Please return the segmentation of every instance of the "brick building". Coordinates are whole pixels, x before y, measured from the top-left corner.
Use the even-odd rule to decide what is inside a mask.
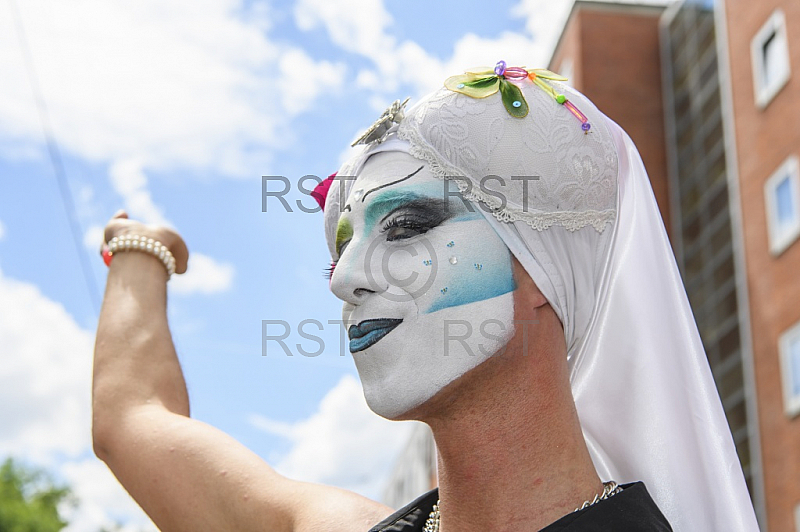
[[[722,48],[728,57],[725,87],[726,134],[729,138],[730,172],[738,189],[738,239],[742,248],[742,269],[747,291],[755,394],[760,442],[763,494],[762,525],[772,531],[800,530],[800,360],[800,247],[796,240],[800,231],[800,89],[800,5],[797,0],[726,0],[719,10],[717,21]]]
[[[800,0],[680,0],[664,6],[576,0],[551,60],[549,68],[564,75],[628,132],[642,155],[671,240],[744,471],[762,530],[800,532],[800,303],[800,176]],[[433,480],[432,439],[417,436],[415,448],[404,456],[425,456]],[[404,476],[406,458],[396,467],[395,486]]]

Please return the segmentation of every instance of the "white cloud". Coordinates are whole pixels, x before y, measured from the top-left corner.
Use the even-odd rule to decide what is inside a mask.
[[[95,193],[95,189],[93,185],[86,182],[82,182],[75,183],[73,179],[71,187],[74,197],[76,210],[82,220],[96,219],[100,216],[105,216],[106,214],[103,204],[98,199]]]
[[[340,0],[333,2],[326,0],[300,0],[295,6],[295,19],[298,27],[303,30],[310,30],[321,26],[327,30],[333,43],[345,50],[362,54],[377,61],[387,52],[395,47],[395,39],[387,34],[385,29],[392,24],[392,18],[384,6],[382,0]]]
[[[290,50],[283,54],[279,62],[280,78],[279,84],[281,91],[283,104],[286,110],[293,114],[298,114],[309,109],[318,95],[328,88],[340,87],[344,80],[345,70],[343,65],[323,61],[316,63],[302,50]],[[313,72],[313,82],[309,82],[309,72]]]
[[[144,172],[140,161],[132,159],[115,162],[108,171],[113,188],[122,196],[126,210],[131,217],[150,224],[170,226],[172,225],[164,216],[161,208],[156,205],[147,186],[148,179]],[[211,257],[194,251],[190,256],[187,273],[173,277],[170,283],[171,292],[186,295],[198,293],[207,294],[223,292],[230,288],[234,274],[234,265],[219,262]],[[93,227],[85,235],[84,242],[88,247],[91,242],[102,242],[103,228]]]
[[[223,292],[231,287],[234,274],[234,268],[231,264],[221,263],[206,255],[195,252],[190,255],[188,270],[185,274],[174,276],[169,285],[171,291],[178,294],[187,295],[196,293],[209,294]]]
[[[547,53],[552,52],[552,48],[562,31],[567,18],[572,7],[573,1],[554,2],[546,0],[521,0],[511,10],[512,15],[525,19],[526,30],[537,40],[547,45]],[[548,60],[549,56],[543,59]]]
[[[133,500],[121,487],[113,475],[103,463],[95,459],[87,459],[82,461],[68,462],[61,467],[61,473],[71,487],[73,493],[81,503],[77,510],[65,509],[64,514],[70,524],[63,532],[96,532],[104,528],[117,530],[116,525],[122,525],[118,532],[157,532],[156,528]]]
[[[292,443],[292,449],[275,464],[276,470],[290,478],[345,488],[377,500],[391,472],[395,459],[405,444],[411,432],[413,424],[404,422],[391,422],[379,417],[370,411],[365,402],[360,384],[352,376],[346,375],[339,382],[321,401],[317,412],[308,418],[291,424],[273,421],[252,413],[249,420],[252,425],[265,431],[289,439]]]
[[[56,451],[75,456],[85,451],[89,432],[89,396],[93,339],[90,333],[80,328],[62,306],[45,298],[35,286],[5,278],[0,273],[0,344],[3,354],[3,363],[0,367],[0,404],[14,406],[0,409],[0,424],[3,428],[0,438],[0,453],[30,456],[40,462],[50,460]]]
[[[72,514],[69,532],[95,532],[102,526],[109,526],[118,521],[135,524],[137,529],[147,524],[148,520],[110,474],[100,461],[85,457],[91,454],[90,418],[91,359],[93,346],[93,334],[79,326],[61,305],[46,298],[35,286],[4,277],[0,270],[0,353],[3,363],[0,367],[0,415],[0,457],[10,455],[49,470],[72,486],[81,503]]]
[[[83,241],[85,247],[91,251],[98,252],[104,240],[104,227],[97,225],[91,226],[85,231]]]
[[[549,0],[523,0],[512,9],[511,15],[527,19],[525,34],[505,32],[491,39],[467,33],[454,44],[452,56],[446,62],[437,59],[416,43],[408,40],[399,43],[389,32],[392,20],[382,0],[345,0],[335,3],[324,0],[299,0],[295,10],[295,17],[298,27],[308,30],[324,26],[332,42],[344,50],[359,54],[371,60],[374,66],[356,73],[356,85],[363,88],[371,88],[386,99],[386,95],[394,94],[402,84],[412,87],[419,96],[440,87],[443,80],[468,68],[483,65],[492,66],[501,58],[509,63],[537,68],[545,67],[572,3],[568,1],[556,2]],[[387,100],[380,109],[391,102]]]
[[[271,150],[284,144],[283,133],[293,115],[306,109],[322,91],[336,88],[343,81],[343,66],[309,59],[297,46],[272,42],[268,34],[268,16],[263,6],[249,8],[234,0],[207,0],[199,4],[190,0],[143,0],[132,2],[28,0],[18,3],[27,39],[56,137],[63,149],[85,159],[100,162],[137,159],[142,168],[155,169],[191,168],[240,175],[257,175],[257,168],[267,162]],[[0,138],[3,143],[39,145],[41,132],[9,2],[0,6],[0,91]],[[313,89],[305,89],[302,105],[294,101],[297,84],[290,86],[278,80],[287,57],[303,68],[302,76],[315,71]],[[294,104],[286,109],[281,104],[287,100]]]
[[[126,159],[115,162],[109,169],[109,175],[112,185],[116,192],[122,196],[125,207],[130,216],[141,220],[146,223],[162,225],[170,225],[164,216],[162,210],[154,202],[147,186],[148,179],[144,172],[142,162],[135,159]]]

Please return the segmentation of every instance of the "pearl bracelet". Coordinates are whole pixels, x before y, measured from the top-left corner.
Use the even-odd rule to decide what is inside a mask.
[[[114,237],[108,243],[108,250],[110,255],[119,252],[132,250],[145,252],[150,254],[161,260],[168,273],[168,278],[172,276],[175,272],[175,260],[173,255],[167,247],[160,242],[145,236],[128,234]]]

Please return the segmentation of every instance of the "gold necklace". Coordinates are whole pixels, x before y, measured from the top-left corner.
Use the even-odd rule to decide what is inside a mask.
[[[579,507],[574,510],[576,512],[589,507],[622,491],[622,488],[614,481],[603,482],[604,488],[602,494],[596,494],[592,500],[587,500]],[[439,501],[437,500],[423,528],[423,532],[439,532],[440,520]]]

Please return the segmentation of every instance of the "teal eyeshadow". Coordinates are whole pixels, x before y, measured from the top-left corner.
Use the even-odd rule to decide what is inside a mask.
[[[438,199],[444,197],[443,181],[403,186],[380,192],[375,198],[368,202],[365,212],[365,230],[368,235],[372,232],[376,223],[390,212],[412,201],[420,199]],[[476,206],[471,213],[459,196],[448,196],[449,206],[454,215],[448,222],[459,222],[477,219],[482,216]],[[448,180],[448,188],[453,189]]]

